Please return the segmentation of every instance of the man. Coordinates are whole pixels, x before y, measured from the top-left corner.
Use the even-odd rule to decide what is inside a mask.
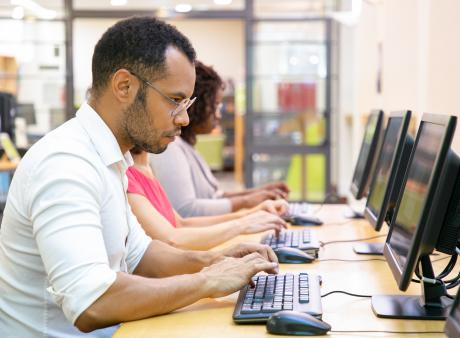
[[[137,144],[148,152],[162,152],[188,121],[187,109],[190,104],[195,80],[194,62],[195,52],[187,39],[172,26],[152,18],[138,17],[118,22],[105,33],[95,47],[92,66],[93,80],[89,104],[83,104],[75,118],[51,132],[30,149],[18,167],[12,182],[3,218],[0,235],[0,337],[44,337],[109,336],[117,323],[166,313],[194,302],[203,297],[218,297],[237,291],[258,271],[277,272],[277,259],[269,248],[255,244],[237,246],[218,252],[182,251],[147,237],[130,211],[126,197],[126,170],[132,161],[128,150]]]

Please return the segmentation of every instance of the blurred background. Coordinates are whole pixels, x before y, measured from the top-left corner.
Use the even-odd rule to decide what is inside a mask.
[[[215,171],[228,173],[236,184],[251,186],[284,179],[291,188],[291,199],[315,202],[344,200],[348,195],[352,172],[358,154],[366,119],[371,109],[382,109],[387,113],[397,110],[413,110],[415,117],[414,129],[424,112],[453,114],[458,115],[460,108],[457,85],[460,78],[460,45],[454,41],[460,32],[460,2],[456,0],[109,0],[0,0],[0,130],[8,133],[22,154],[39,138],[73,116],[76,110],[85,100],[91,81],[91,61],[94,45],[106,29],[118,20],[133,15],[151,15],[160,17],[178,27],[192,42],[201,61],[214,67],[226,81],[222,125],[211,134],[200,137],[197,148]],[[460,136],[456,134],[453,149],[460,152]]]

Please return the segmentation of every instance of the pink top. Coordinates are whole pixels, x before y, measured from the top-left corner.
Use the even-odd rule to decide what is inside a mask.
[[[176,221],[174,211],[170,202],[165,192],[157,179],[153,179],[148,177],[134,167],[133,166],[128,168],[126,174],[128,178],[128,193],[132,193],[141,195],[147,198],[158,212],[167,219],[172,226],[176,227]]]

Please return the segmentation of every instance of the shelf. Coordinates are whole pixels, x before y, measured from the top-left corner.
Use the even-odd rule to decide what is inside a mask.
[[[267,112],[254,112],[252,115],[254,119],[290,119],[300,117],[298,116],[312,115],[323,118],[326,114],[326,112],[320,112],[309,110],[303,110],[301,111],[293,111],[285,112],[287,111]]]
[[[295,45],[304,45],[308,46],[309,45],[318,46],[318,45],[326,47],[329,41],[325,40],[321,41],[311,40],[252,40],[251,42],[255,45],[290,45],[288,46]]]

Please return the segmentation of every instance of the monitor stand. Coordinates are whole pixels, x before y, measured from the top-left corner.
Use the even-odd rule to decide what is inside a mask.
[[[377,255],[383,255],[383,250],[385,243],[369,243],[361,242],[363,243],[358,243],[353,246],[353,249],[356,254]]]
[[[447,292],[444,284],[430,284],[422,281],[422,296],[387,295],[377,296],[372,296],[372,308],[377,317],[385,318],[406,319],[429,320],[445,320],[449,312],[449,308],[453,301],[446,297]],[[421,260],[422,272],[422,276],[435,279],[429,256],[422,256]]]

